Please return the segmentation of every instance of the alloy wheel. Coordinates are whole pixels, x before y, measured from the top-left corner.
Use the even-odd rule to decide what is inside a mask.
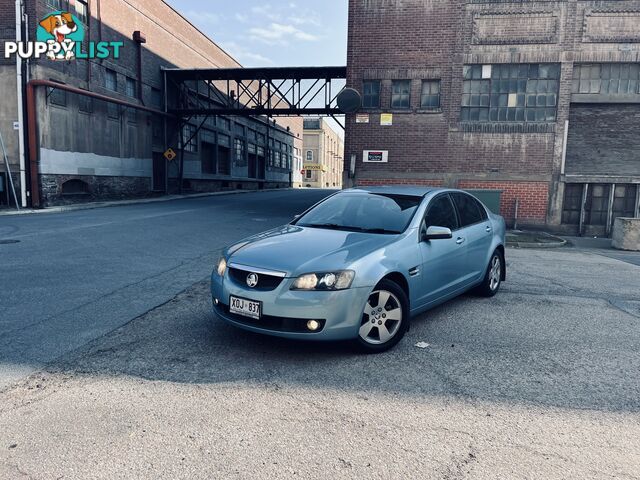
[[[498,255],[494,255],[492,259],[491,264],[489,275],[489,286],[492,291],[495,291],[498,287],[500,283],[501,279],[501,261]]]
[[[375,345],[380,345],[388,342],[395,336],[399,329],[403,319],[403,312],[401,304],[397,296],[386,290],[375,290],[371,294],[363,312],[362,321],[359,331],[360,337],[367,343]]]

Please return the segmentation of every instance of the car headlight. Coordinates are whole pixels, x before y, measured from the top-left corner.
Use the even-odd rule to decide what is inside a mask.
[[[302,275],[297,278],[296,279],[291,287],[292,290],[340,290],[347,289],[350,287],[355,276],[355,272],[350,270],[345,270],[341,271],[316,273],[310,273]]]
[[[227,264],[226,260],[223,255],[223,257],[221,257],[217,265],[216,269],[219,276],[224,277],[227,268]]]

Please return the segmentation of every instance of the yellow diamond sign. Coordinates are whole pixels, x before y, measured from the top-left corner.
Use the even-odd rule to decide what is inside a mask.
[[[171,161],[176,158],[177,155],[172,148],[168,148],[163,154],[165,158],[169,161]]]

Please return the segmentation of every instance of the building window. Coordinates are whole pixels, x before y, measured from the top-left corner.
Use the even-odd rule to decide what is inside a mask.
[[[69,5],[68,0],[47,0],[47,2],[46,2],[48,6],[52,7],[53,10],[60,11],[67,11]]]
[[[440,106],[440,80],[426,80],[422,82],[421,99],[420,107],[424,109],[438,109]]]
[[[107,104],[107,114],[108,118],[115,119],[119,119],[120,113],[120,109],[119,105],[109,102]]]
[[[151,105],[156,108],[159,109],[161,108],[163,103],[162,98],[162,93],[160,89],[152,87],[151,90]]]
[[[184,124],[182,131],[182,139],[185,152],[196,153],[197,151],[197,143],[196,126],[189,124]]]
[[[105,69],[105,88],[113,91],[117,91],[117,73],[114,71],[110,69]]]
[[[93,110],[93,105],[92,98],[88,96],[83,95],[79,95],[77,96],[78,100],[78,104],[79,112],[91,114]]]
[[[245,155],[245,144],[243,140],[236,138],[234,141],[235,163],[239,166],[246,166]]]
[[[606,225],[607,215],[608,215],[609,191],[612,185],[606,184],[590,184],[587,194],[587,199],[585,207],[586,214],[585,223],[589,225]]]
[[[375,109],[380,107],[380,81],[364,81],[363,84],[363,102],[362,107]]]
[[[266,139],[265,135],[261,133],[257,133],[256,138],[257,142],[263,144],[264,144]]]
[[[66,107],[67,105],[67,92],[64,90],[56,88],[49,88],[49,100],[51,104]],[[51,81],[64,85],[64,83],[51,79]]]
[[[236,136],[240,136],[244,137],[245,135],[245,126],[241,124],[237,123],[234,123],[234,132]]]
[[[310,170],[306,170],[306,177],[307,179],[311,179],[312,177],[312,171]]]
[[[307,150],[306,155],[306,160],[310,162],[313,161],[313,151],[311,150]]]
[[[126,108],[126,114],[128,122],[133,123],[137,123],[137,113],[136,109],[132,108]]]
[[[88,20],[88,13],[87,2],[84,0],[75,0],[75,14],[78,20],[87,26]]]
[[[464,65],[464,77],[461,116],[462,122],[555,122],[560,72],[560,64],[500,64],[496,65]]]
[[[136,80],[132,78],[128,77],[126,77],[126,95],[133,98],[137,97],[136,90]]]
[[[410,108],[410,98],[411,80],[398,80],[392,82],[392,87],[391,108],[400,109],[406,109]]]
[[[229,131],[231,127],[230,124],[230,120],[226,118],[222,117],[218,117],[216,122],[219,128],[220,128],[224,130]]]
[[[640,93],[640,64],[624,63],[608,63],[606,64],[584,64],[574,65],[572,87],[572,93],[577,94],[591,94],[620,95],[629,94],[636,95]]]
[[[274,167],[279,168],[281,167],[281,154],[279,151],[275,151],[274,154]]]
[[[583,184],[566,184],[565,186],[563,206],[562,217],[562,223],[569,225],[578,225],[580,221],[581,208],[583,192]]]

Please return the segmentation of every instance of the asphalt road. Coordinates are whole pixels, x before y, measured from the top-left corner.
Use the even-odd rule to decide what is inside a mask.
[[[0,478],[67,479],[107,478],[297,478],[572,479],[640,479],[640,266],[576,248],[507,251],[508,281],[493,300],[466,295],[415,319],[405,339],[393,350],[380,355],[359,355],[343,344],[306,344],[247,333],[217,322],[212,316],[207,281],[196,281],[208,273],[211,256],[206,250],[207,240],[191,240],[203,250],[180,274],[188,286],[170,299],[143,313],[115,330],[57,358],[54,362],[0,392]],[[209,226],[191,230],[226,240],[245,234],[240,229],[223,233],[203,213],[231,219],[260,218],[257,213],[246,214],[235,202],[266,204],[270,194],[282,207],[262,206],[274,213],[288,209],[279,224],[298,210],[294,203],[315,192],[277,192],[237,197],[207,200],[198,213]],[[175,231],[185,202],[153,207],[157,220],[162,210],[173,211],[158,234],[151,220],[139,229],[172,238],[172,243],[155,252],[183,251]],[[112,243],[139,227],[134,217],[112,228]],[[118,265],[139,265],[136,256],[155,248],[147,244],[130,250],[134,256],[121,258]],[[177,289],[182,285],[161,274],[166,281],[142,287],[148,296],[167,282]],[[105,240],[95,255],[118,250]],[[140,296],[126,293],[125,282],[119,294],[131,303]],[[61,326],[66,314],[58,313]]]
[[[49,362],[126,323],[130,320],[169,300],[178,293],[210,274],[221,248],[239,238],[285,223],[331,192],[318,190],[283,190],[219,196],[79,211],[57,214],[0,217],[0,354],[0,389]],[[2,243],[3,240],[19,240],[19,243]]]

